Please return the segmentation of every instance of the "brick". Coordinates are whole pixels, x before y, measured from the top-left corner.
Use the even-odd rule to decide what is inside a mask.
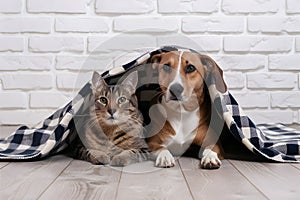
[[[163,17],[165,18],[157,17],[119,17],[114,19],[114,23],[113,26],[115,31],[121,31],[142,32],[177,32],[179,28],[179,22],[177,18],[171,17]]]
[[[64,94],[66,93],[48,92],[36,92],[34,93],[30,93],[30,108],[58,108],[63,106],[71,100],[71,97],[67,95]]]
[[[222,3],[222,10],[227,14],[235,14],[239,13],[243,14],[254,13],[277,13],[280,7],[280,2],[276,0],[265,0],[261,1],[253,0],[243,0],[242,4],[240,0],[223,0]]]
[[[95,70],[102,71],[107,70],[107,67],[112,65],[113,64],[113,60],[111,57],[107,56],[68,56],[64,55],[62,56],[57,56],[56,59],[56,69],[78,70],[84,71],[85,70]]]
[[[216,59],[217,63],[224,69],[239,71],[257,70],[260,69],[265,68],[263,67],[267,66],[267,56],[259,55],[234,55],[226,56],[228,55],[224,56],[218,56]]]
[[[34,70],[50,70],[53,64],[53,60],[52,56],[25,56],[21,55],[23,56],[0,56],[0,71],[8,71],[25,70],[29,70],[27,69]]]
[[[49,110],[18,110],[10,111],[12,110],[6,111],[1,110],[0,113],[0,124],[3,125],[20,125],[25,124],[29,126],[34,125],[41,121],[50,115],[53,111]]]
[[[221,37],[219,36],[194,36],[186,37],[182,35],[177,35],[175,36],[158,36],[157,39],[157,44],[158,46],[171,45],[176,45],[184,47],[188,47],[192,49],[196,50],[205,54],[205,52],[216,52],[220,51],[221,47]]]
[[[270,37],[264,36],[259,37],[253,36],[225,36],[224,39],[224,50],[227,52],[259,52],[263,53],[270,52],[286,52],[291,51],[293,42],[293,38],[291,37],[286,37],[268,36]]]
[[[24,72],[20,73],[2,73],[0,76],[1,81],[2,79],[2,84],[4,89],[48,89],[52,88],[53,81],[52,79],[52,75],[48,73],[35,73]]]
[[[239,33],[243,32],[244,26],[244,19],[239,17],[217,17],[219,18],[213,17],[184,17],[182,21],[182,30],[187,33],[207,32],[216,33]]]
[[[109,31],[108,20],[100,18],[81,18],[78,17],[74,18],[56,18],[55,29],[58,32],[103,32],[105,33]]]
[[[57,52],[64,51],[79,52],[83,52],[84,48],[84,43],[83,38],[79,37],[57,37],[48,36],[44,37],[30,37],[29,40],[29,49],[33,52]]]
[[[286,3],[286,12],[290,14],[295,14],[300,13],[300,4],[299,0],[287,0]]]
[[[20,13],[21,11],[22,6],[21,3],[23,3],[19,0],[1,0],[0,3],[0,13]]]
[[[226,84],[229,89],[241,89],[245,87],[245,78],[243,74],[244,73],[232,72],[228,72],[224,74],[224,79]]]
[[[113,6],[111,0],[96,0],[95,9],[96,7],[96,13],[116,13],[127,14],[134,13],[132,14],[138,13],[136,14],[143,13],[147,13],[152,12],[155,8],[155,1],[151,0],[126,0],[128,1],[120,0],[114,0]]]
[[[295,55],[270,55],[269,58],[269,69],[280,70],[299,70],[300,72],[300,62],[299,64],[300,59],[300,55],[299,55],[293,54]]]
[[[62,73],[57,73],[56,82],[57,86],[59,89],[68,90],[80,89],[81,88],[89,81],[90,81],[92,76],[92,72],[76,72],[78,73],[70,72],[60,72]]]
[[[150,47],[155,47],[156,45],[156,39],[154,36],[146,35],[121,35],[114,37],[110,38],[106,37],[100,37],[94,36],[88,37],[88,51],[91,52],[104,52],[121,50],[122,51],[130,51],[141,48]]]
[[[275,92],[271,93],[271,106],[275,108],[300,108],[300,100],[299,102],[300,96],[300,92],[294,91],[290,92],[286,92],[282,91],[280,92]]]
[[[247,115],[257,124],[266,123],[279,123],[288,124],[292,124],[294,120],[294,115],[293,111],[287,110],[282,111],[278,110],[274,110],[270,111],[269,110],[265,111],[266,110],[261,110],[259,111],[247,111]]]
[[[12,109],[26,108],[28,105],[28,98],[26,94],[27,93],[17,92],[1,92],[0,95],[0,108],[14,108]]]
[[[50,33],[51,29],[51,23],[50,18],[40,17],[38,18],[34,17],[23,17],[21,18],[1,18],[0,21],[0,32],[5,33],[23,33],[27,32],[36,33]]]
[[[27,11],[33,13],[86,13],[86,8],[87,0],[42,0],[44,1],[36,0],[27,0]]]
[[[22,52],[24,49],[24,39],[19,37],[0,37],[0,52],[3,51]]]
[[[295,46],[296,51],[300,51],[300,37],[297,37],[296,40],[296,48]]]
[[[209,0],[211,1],[203,0],[184,1],[182,0],[172,0],[170,3],[170,0],[158,0],[158,12],[161,13],[208,13],[217,12],[218,8],[219,0]]]
[[[281,17],[251,17],[249,18],[248,19],[248,30],[252,32],[272,33],[278,33],[282,32],[295,33],[300,32],[300,17],[287,17],[289,18]]]
[[[267,93],[248,92],[247,92],[236,92],[232,94],[243,108],[268,108],[270,103],[269,96],[269,94]]]
[[[253,89],[291,89],[295,87],[297,83],[296,76],[295,74],[291,73],[248,73],[247,76],[247,87]]]

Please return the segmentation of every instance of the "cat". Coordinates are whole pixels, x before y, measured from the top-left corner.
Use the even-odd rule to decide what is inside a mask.
[[[73,121],[75,124],[75,128],[71,131],[75,131],[76,138],[70,144],[71,153],[74,158],[88,161],[94,164],[109,164],[113,166],[125,166],[130,164],[147,160],[149,156],[148,147],[143,137],[143,119],[141,114],[138,109],[137,96],[136,98],[135,92],[138,80],[138,73],[136,72],[130,73],[120,84],[114,85],[108,85],[99,73],[94,72],[92,78],[91,85],[92,93],[89,99],[87,113],[78,116]]]

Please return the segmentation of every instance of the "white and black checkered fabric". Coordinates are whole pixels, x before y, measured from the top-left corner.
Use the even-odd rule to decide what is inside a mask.
[[[221,93],[216,90],[214,83],[214,79],[211,77],[207,83],[212,101],[217,109],[218,114],[222,116],[228,128],[233,136],[250,150],[255,153],[261,155],[270,160],[282,162],[300,162],[300,132],[280,124],[267,124],[255,125],[247,115],[246,116],[238,103],[229,92]],[[58,153],[66,147],[67,139],[69,135],[71,121],[83,103],[85,99],[90,92],[90,85],[88,82],[73,100],[65,106],[57,111],[45,120],[38,126],[34,128],[23,126],[6,138],[0,140],[0,160],[28,160],[41,158]],[[102,76],[107,79],[114,76],[133,69],[147,60],[152,56],[158,53],[181,50],[197,53],[193,50],[175,46],[166,46],[146,53],[134,60],[118,68],[104,72]]]

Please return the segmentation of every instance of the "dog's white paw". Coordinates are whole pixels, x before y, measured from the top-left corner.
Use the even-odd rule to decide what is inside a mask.
[[[161,150],[156,159],[156,161],[155,166],[158,167],[168,168],[169,167],[174,167],[175,165],[175,160],[171,153],[167,150]]]
[[[201,167],[201,168],[206,169],[217,169],[221,166],[221,162],[219,158],[218,157],[217,153],[209,149],[205,149],[203,153],[203,156],[200,163]]]

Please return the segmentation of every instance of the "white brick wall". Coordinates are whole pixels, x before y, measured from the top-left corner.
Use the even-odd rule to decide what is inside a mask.
[[[258,123],[269,122],[300,123],[300,0],[151,0],[0,0],[0,125],[28,124],[33,125],[61,106],[68,102],[81,86],[90,79],[92,70],[103,71],[109,67],[118,65],[138,54],[131,49],[172,44],[190,47],[205,52],[215,59],[219,65],[223,68],[227,85],[246,111]],[[129,52],[132,54],[119,57]]]
[[[96,2],[95,7],[96,5],[96,10],[95,8],[96,13],[109,13],[128,14],[133,14],[148,13],[154,11],[155,7],[156,1],[150,0],[114,0],[113,2],[110,0],[95,0]]]
[[[248,20],[248,30],[251,32],[273,33],[287,32],[290,33],[299,33],[300,31],[300,17],[249,17]]]
[[[177,19],[173,17],[167,17],[163,18],[159,17],[138,17],[140,18],[134,17],[116,17],[114,21],[114,26],[113,24],[114,31],[118,31],[145,32],[149,32],[147,31],[154,32],[177,32],[179,28],[180,23],[180,19]]]
[[[219,0],[208,0],[210,1],[204,0],[185,1],[181,0],[172,0],[172,2],[169,1],[171,0],[158,0],[158,12],[161,13],[172,13],[170,14],[177,13],[210,13],[217,12],[218,10]]]
[[[239,17],[220,17],[216,18],[208,17],[184,17],[182,21],[182,31],[186,32],[187,33],[198,33],[196,32],[202,33],[206,32],[211,33],[242,33],[244,28],[243,26],[244,24],[244,19]]]
[[[234,14],[241,13],[245,14],[252,13],[260,13],[265,14],[270,13],[274,13],[278,12],[280,8],[279,4],[280,0],[264,0],[260,1],[256,0],[243,0],[241,4],[241,0],[223,0],[222,3],[222,10],[227,14]]]
[[[53,52],[68,51],[79,52],[83,52],[84,48],[84,41],[82,37],[75,37],[67,36],[59,37],[45,36],[39,37],[41,36],[36,37],[34,36],[29,38],[29,40],[28,49],[33,52]]]
[[[224,51],[229,52],[234,52],[238,53],[245,52],[257,52],[261,53],[280,52],[288,52],[292,50],[293,46],[293,39],[292,37],[280,36],[225,36],[224,39]]]
[[[56,18],[55,29],[58,32],[87,32],[85,33],[92,32],[103,32],[105,33],[109,31],[109,29],[108,20],[107,20],[103,18],[90,18],[70,17],[68,18]]]
[[[297,0],[287,0],[287,10],[286,8],[287,13],[292,14],[300,13],[300,2]]]
[[[8,18],[2,17],[0,20],[0,32],[3,33],[24,33],[28,32],[33,33],[50,33],[51,28],[50,24],[51,24],[50,18],[48,17],[43,17],[39,18],[33,17],[16,17],[18,18],[12,17]]]
[[[1,0],[0,3],[0,13],[19,13],[21,10],[22,5],[20,0]]]
[[[86,13],[87,9],[86,8],[86,4],[89,2],[86,0],[42,0],[44,1],[36,0],[27,0],[27,11],[30,13]]]
[[[14,36],[10,37],[6,36],[0,36],[0,52],[22,52],[24,49],[24,38],[22,37],[18,37]]]

